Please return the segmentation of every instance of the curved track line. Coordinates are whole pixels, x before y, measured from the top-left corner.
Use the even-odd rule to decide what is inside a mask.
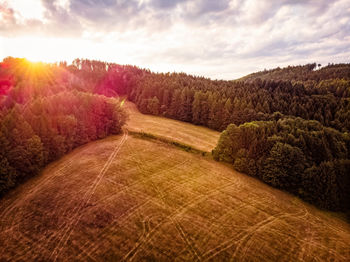
[[[175,226],[177,231],[179,232],[181,237],[189,248],[190,248],[191,254],[192,252],[194,256],[199,258],[198,253],[190,242],[186,235],[177,221],[174,220],[174,218],[170,217],[171,220]],[[142,241],[138,240],[132,249],[124,256],[123,260],[126,261],[130,261],[133,259],[142,243],[146,241],[150,236],[152,232],[148,232],[150,233],[148,235],[143,237]],[[152,185],[152,187],[156,190],[157,194],[162,201],[163,205],[163,208],[168,209],[166,203],[164,199],[164,195],[160,192],[157,186],[153,183],[152,179],[148,179],[146,180],[147,181],[143,180],[140,182],[144,183],[149,181]],[[141,173],[145,173],[145,169],[141,166],[140,162],[143,162],[139,160],[136,160],[137,165]],[[158,173],[163,173],[166,171],[164,170]],[[175,165],[176,168],[179,165]]]
[[[123,222],[138,211],[139,211],[140,208],[148,204],[152,200],[148,200],[134,207],[127,211],[117,218],[113,220],[111,224],[110,225],[114,226],[119,224]],[[95,241],[94,242],[90,242],[86,244],[82,247],[77,247],[83,252],[88,254],[92,254],[95,250],[99,248],[99,243]],[[106,234],[109,229],[110,231],[110,228],[106,228],[98,234],[97,239],[99,239]],[[77,256],[77,259],[81,257],[82,255],[82,253]],[[87,252],[84,250],[88,249],[89,251]]]
[[[194,199],[188,203],[184,206],[177,209],[168,216],[161,222],[156,225],[150,232],[149,236],[148,237],[144,239],[143,243],[137,243],[138,247],[148,242],[150,236],[154,234],[159,227],[165,224],[168,219],[175,224],[176,228],[179,232],[181,237],[182,237],[186,244],[190,249],[191,253],[199,260],[201,260],[201,256],[194,246],[190,242],[182,229],[181,225],[178,224],[177,221],[176,217],[179,216],[188,210],[189,207],[199,203],[226,187],[230,186],[236,183],[231,180],[230,183],[221,186],[208,191],[206,195]],[[128,260],[130,261],[133,259],[137,252],[133,252],[133,253],[130,258],[131,251],[124,256],[124,260]],[[165,204],[164,199],[164,198],[152,181],[151,182],[161,196],[162,197],[160,197]],[[139,168],[142,170],[142,167]]]
[[[29,191],[27,191],[23,198],[16,200],[12,205],[8,205],[1,213],[0,216],[0,220],[4,220],[2,219],[9,214],[12,210],[19,206],[23,206],[27,200],[40,190],[41,190],[43,186],[55,178],[61,176],[62,174],[62,170],[71,165],[75,159],[77,153],[82,154],[88,150],[90,148],[86,148],[81,151],[73,153],[69,153],[74,155],[70,157],[68,161],[64,161],[63,163],[59,163],[58,165],[63,165],[50,176],[48,175],[44,178],[38,183],[34,185],[33,186]]]
[[[204,255],[205,257],[204,261],[207,261],[211,259],[223,251],[228,249],[232,247],[233,245],[238,244],[235,248],[235,250],[231,258],[235,258],[238,250],[241,246],[243,244],[248,241],[255,232],[260,230],[269,225],[277,220],[279,220],[282,218],[288,217],[296,215],[297,214],[287,214],[279,213],[281,214],[274,215],[270,215],[265,219],[250,227],[244,232],[244,231],[240,233],[236,236],[235,237],[224,242],[211,250],[207,251]]]
[[[121,193],[130,189],[130,187],[135,187],[133,186],[139,185],[145,182],[151,181],[151,179],[167,171],[170,171],[177,168],[181,166],[187,162],[189,162],[188,158],[187,160],[183,161],[184,162],[176,163],[175,165],[168,168],[154,173],[147,176],[147,179],[143,179],[142,181],[137,181],[133,183],[130,184],[120,191],[115,194],[112,195],[102,199],[103,200],[104,200],[116,197]],[[148,199],[142,204],[138,206],[136,210],[129,214],[128,217],[137,211],[137,209],[143,206],[147,203],[153,201],[152,197],[148,197]],[[117,218],[119,219],[116,219],[109,225],[112,226],[120,223],[120,217]],[[101,238],[106,232],[106,230],[103,230],[98,236],[98,238]],[[91,244],[87,247],[84,244],[84,248],[89,248],[93,247],[97,244],[95,243]],[[143,169],[139,166],[139,162],[136,163],[138,170],[139,168]],[[127,144],[126,145],[127,148],[130,148]],[[102,201],[100,199],[98,202]]]
[[[51,254],[49,258],[51,260],[56,261],[60,253],[64,247],[70,236],[74,227],[78,222],[82,215],[81,211],[84,206],[89,202],[97,187],[105,174],[109,168],[115,157],[127,139],[128,135],[127,131],[124,131],[122,139],[111,154],[105,165],[97,176],[90,189],[86,192],[81,201],[81,203],[76,209],[75,213],[67,224],[63,234],[60,239],[58,244]]]

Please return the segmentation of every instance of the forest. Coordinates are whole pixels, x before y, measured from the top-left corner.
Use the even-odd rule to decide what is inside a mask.
[[[20,180],[37,172],[42,166],[81,144],[119,132],[126,118],[114,97],[125,96],[137,105],[140,111],[147,114],[158,115],[208,127],[222,132],[218,145],[213,151],[213,156],[216,160],[228,162],[237,170],[257,178],[273,186],[284,190],[322,208],[344,211],[349,210],[350,168],[349,158],[350,146],[350,64],[332,64],[322,67],[316,63],[261,71],[233,81],[216,80],[179,73],[156,73],[130,65],[120,65],[91,60],[77,59],[70,65],[64,62],[54,65],[42,65],[51,77],[41,74],[31,79],[23,71],[23,66],[15,66],[26,62],[8,57],[2,64],[0,76],[2,94],[1,103],[1,129],[0,137],[1,177],[0,186],[3,191]]]
[[[62,156],[76,147],[91,141],[103,138],[111,134],[119,134],[126,117],[120,106],[118,100],[109,98],[90,92],[84,81],[76,77],[61,67],[52,64],[32,63],[24,59],[12,58],[6,58],[0,65],[0,180],[0,195],[5,194],[9,189],[35,175],[46,165],[52,161]]]
[[[345,210],[349,209],[350,189],[349,173],[350,167],[349,153],[350,139],[348,133],[344,134],[334,129],[322,125],[316,120],[307,120],[297,117],[290,117],[272,121],[254,121],[240,125],[230,124],[221,136],[218,145],[212,152],[215,159],[232,163],[235,169],[244,173],[255,177],[275,187],[285,190],[321,207],[333,210]]]

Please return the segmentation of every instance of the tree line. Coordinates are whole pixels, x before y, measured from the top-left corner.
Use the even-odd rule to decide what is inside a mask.
[[[0,70],[0,180],[0,196],[14,186],[38,173],[44,166],[78,146],[97,139],[103,138],[111,134],[119,134],[125,121],[125,114],[117,100],[87,91],[84,81],[61,67],[56,65],[38,63],[34,64],[24,59],[8,58],[1,63]]]
[[[124,66],[107,73],[108,84],[102,85],[104,92],[114,93],[125,95],[136,104],[141,112],[150,114],[159,115],[209,127],[216,130],[223,131],[231,122],[237,125],[253,121],[266,121],[291,116],[296,116],[308,120],[317,120],[323,125],[334,128],[343,132],[350,132],[350,105],[349,101],[350,91],[350,80],[341,78],[323,79],[319,81],[309,80],[305,81],[263,80],[259,78],[247,81],[220,81],[178,73],[157,74],[130,66]]]
[[[278,67],[278,68],[253,73],[241,78],[241,80],[248,81],[252,81],[258,78],[265,80],[273,80],[306,81],[314,81],[318,82],[323,80],[332,79],[341,79],[350,80],[349,64],[328,64],[327,66],[321,67],[321,64],[312,63],[310,64],[295,66],[290,66],[283,68]]]
[[[350,137],[348,133],[342,133],[334,129],[325,127],[315,120],[306,120],[299,118],[292,117],[271,121],[256,121],[243,124],[239,126],[231,123],[221,135],[218,144],[213,151],[213,155],[216,160],[232,163],[235,169],[255,177],[275,187],[285,190],[321,207],[333,210],[348,210],[350,195],[350,178],[349,174],[350,166],[349,154],[350,142]]]

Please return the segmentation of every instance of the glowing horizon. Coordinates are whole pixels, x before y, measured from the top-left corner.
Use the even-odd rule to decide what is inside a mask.
[[[242,1],[230,0],[206,1],[202,0],[190,1],[131,0],[126,2],[93,0],[88,3],[80,0],[0,0],[0,59],[9,56],[26,58],[32,61],[53,62],[65,61],[69,63],[76,58],[92,59],[121,64],[130,64],[149,69],[156,72],[185,72],[191,74],[220,79],[234,79],[255,71],[272,68],[316,62],[321,64],[350,62],[350,19],[350,2],[345,0],[329,1],[323,0],[316,3],[312,1],[258,1],[250,0]]]

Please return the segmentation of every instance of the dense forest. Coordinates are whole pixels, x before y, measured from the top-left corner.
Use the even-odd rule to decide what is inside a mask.
[[[223,132],[219,142],[213,153],[215,159],[232,163],[234,168],[245,173],[258,178],[271,185],[290,192],[320,207],[335,210],[349,210],[350,188],[349,163],[350,141],[349,135],[350,125],[350,64],[329,65],[318,70],[316,64],[311,64],[259,72],[235,81],[220,81],[178,73],[158,74],[131,66],[110,66],[105,77],[100,77],[100,71],[94,69],[94,61],[76,60],[70,70],[80,75],[95,75],[96,83],[96,91],[111,95],[116,94],[125,95],[138,106],[141,112],[155,115],[159,115],[208,127]]]
[[[304,82],[298,81],[266,80],[256,79],[252,81],[213,81],[209,79],[195,77],[182,74],[147,74],[141,78],[136,77],[135,84],[126,84],[126,90],[116,90],[120,93],[126,93],[130,99],[136,103],[142,112],[162,115],[176,119],[206,126],[221,131],[225,129],[230,122],[238,125],[248,122],[259,120],[266,121],[289,116],[296,116],[308,120],[317,120],[323,125],[345,132],[350,131],[350,105],[349,101],[350,91],[350,80],[340,78],[317,81],[311,80]]]
[[[240,79],[246,81],[246,82],[254,80],[258,78],[262,80],[286,80],[290,81],[294,80],[301,81],[310,81],[308,80],[318,81],[332,79],[341,79],[350,80],[350,75],[349,64],[329,64],[323,68],[320,64],[312,63],[314,64],[310,64],[302,66],[290,66],[283,68],[278,67],[274,69],[262,71],[250,74]]]
[[[114,100],[106,97],[125,96],[136,104],[143,113],[163,116],[223,131],[217,147],[212,151],[215,159],[231,163],[235,169],[258,178],[271,185],[290,192],[320,207],[335,210],[349,210],[349,194],[350,184],[349,167],[350,137],[350,64],[329,65],[321,68],[315,64],[310,64],[258,72],[234,81],[213,80],[180,73],[156,73],[128,65],[124,66],[96,61],[77,59],[70,66],[64,62],[48,67],[49,73],[55,75],[55,80],[35,80],[35,84],[27,85],[33,80],[27,78],[25,73],[13,70],[14,66],[3,66],[0,74],[1,92],[5,94],[0,101],[2,105],[0,143],[4,144],[0,150],[2,173],[12,177],[26,176],[29,170],[24,171],[20,168],[30,164],[17,159],[20,154],[16,153],[14,145],[18,145],[21,151],[33,147],[33,158],[23,154],[23,159],[32,159],[34,167],[40,167],[76,146],[91,140],[103,137],[111,133],[118,133],[125,117]],[[10,179],[4,178],[1,186],[5,188]],[[16,136],[9,131],[9,127],[17,132]],[[36,154],[34,148],[38,149],[43,154]],[[6,73],[10,69],[15,71],[10,74]],[[29,171],[35,174],[38,168]],[[4,64],[16,61],[11,59]],[[20,136],[22,141],[15,141]],[[6,74],[11,76],[6,79]]]
[[[272,121],[256,121],[243,124],[239,126],[231,123],[222,134],[218,144],[213,153],[214,158],[232,163],[235,169],[260,179],[273,186],[300,196],[304,199],[321,207],[336,210],[344,210],[349,208],[350,190],[350,179],[349,175],[350,165],[349,155],[350,141],[349,134],[340,132],[334,129],[325,127],[315,120],[306,120],[294,117],[290,117]]]
[[[82,79],[78,78],[60,66],[40,63],[31,63],[24,59],[6,58],[0,65],[0,196],[12,187],[36,174],[48,163],[58,158],[74,148],[90,141],[106,137],[110,134],[118,134],[125,120],[125,115],[117,100],[93,93]]]

